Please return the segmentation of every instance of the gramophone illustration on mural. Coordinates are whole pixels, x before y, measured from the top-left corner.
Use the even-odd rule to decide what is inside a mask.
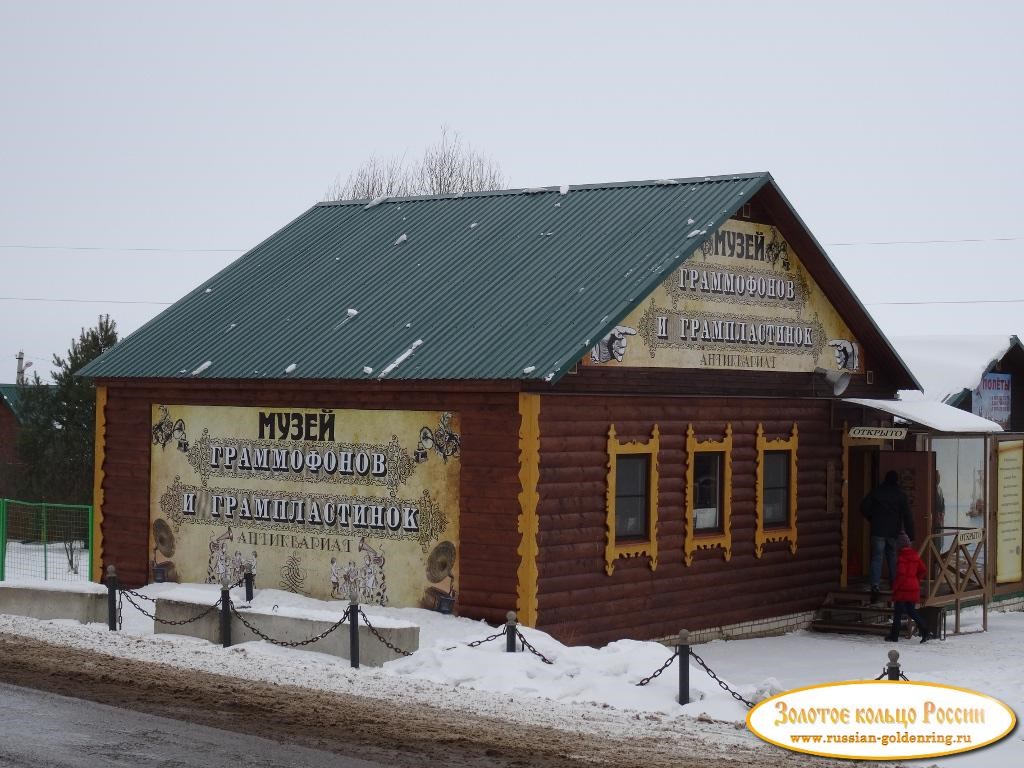
[[[424,607],[444,613],[451,613],[453,609],[456,595],[453,571],[456,557],[456,546],[450,541],[445,540],[438,543],[433,549],[427,559],[426,568],[426,578],[432,585],[425,590],[421,603]]]

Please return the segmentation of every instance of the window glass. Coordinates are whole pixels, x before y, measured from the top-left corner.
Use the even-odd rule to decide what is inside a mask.
[[[722,481],[723,454],[719,452],[703,452],[696,453],[694,460],[694,528],[698,531],[721,531]]]
[[[617,539],[646,538],[648,534],[648,505],[649,456],[645,454],[621,455],[616,457],[616,482],[615,523]]]
[[[765,526],[786,526],[789,522],[789,489],[790,451],[769,451],[764,453],[763,482],[763,518]]]

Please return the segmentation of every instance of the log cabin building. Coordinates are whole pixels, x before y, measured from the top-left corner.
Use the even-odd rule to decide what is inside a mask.
[[[738,636],[803,625],[847,575],[849,520],[860,500],[849,496],[851,428],[891,426],[892,416],[839,398],[890,399],[919,385],[768,173],[317,204],[81,370],[97,383],[96,572],[113,562],[126,583],[136,585],[158,578],[210,583],[237,576],[248,562],[257,570],[256,586],[398,606],[425,606],[498,622],[513,608],[522,620],[567,642],[597,644],[620,638],[658,638],[680,630]],[[862,473],[891,442],[872,439],[858,444],[857,472]]]

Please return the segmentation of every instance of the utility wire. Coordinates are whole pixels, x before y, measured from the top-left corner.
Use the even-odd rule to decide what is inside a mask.
[[[168,306],[175,302],[165,301],[133,300],[116,300],[36,297],[20,297],[0,296],[0,301],[48,302],[59,303],[104,304],[149,305]],[[865,306],[933,305],[966,305],[989,304],[1011,304],[1024,303],[1024,298],[1019,299],[988,299],[966,300],[937,300],[864,302]]]
[[[926,244],[947,244],[970,243],[1001,242],[1019,241],[1024,239],[1020,236],[1012,236],[1008,237],[978,238],[952,239],[912,240],[877,241],[825,243],[828,247],[864,246],[880,246]]]
[[[244,249],[234,249],[216,248],[212,249],[200,248],[131,247],[71,246],[19,244],[0,244],[0,249],[23,249],[46,250],[125,252],[193,253],[245,253]],[[999,242],[1012,242],[1024,240],[1024,236],[1009,236],[1005,237],[948,239],[843,242],[823,243],[829,247],[864,247],[925,244],[949,244]]]
[[[7,249],[61,250],[76,251],[132,252],[192,253],[244,253],[242,249],[205,249],[175,248],[143,247],[111,247],[89,246],[67,246],[12,244],[0,244],[0,248]]]
[[[109,304],[116,304],[161,305],[168,306],[174,302],[165,301],[131,300],[113,300],[91,299],[61,298],[39,297],[16,297],[0,296],[0,301],[44,302],[61,303]]]

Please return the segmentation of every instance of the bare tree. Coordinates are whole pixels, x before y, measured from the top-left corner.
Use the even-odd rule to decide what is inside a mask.
[[[328,190],[324,200],[372,199],[383,196],[399,196],[449,194],[467,191],[481,191],[502,188],[507,183],[498,162],[474,149],[464,141],[459,133],[443,125],[439,140],[425,149],[421,159],[409,162],[404,155],[383,160],[376,156],[371,156],[341,183],[339,178]]]

